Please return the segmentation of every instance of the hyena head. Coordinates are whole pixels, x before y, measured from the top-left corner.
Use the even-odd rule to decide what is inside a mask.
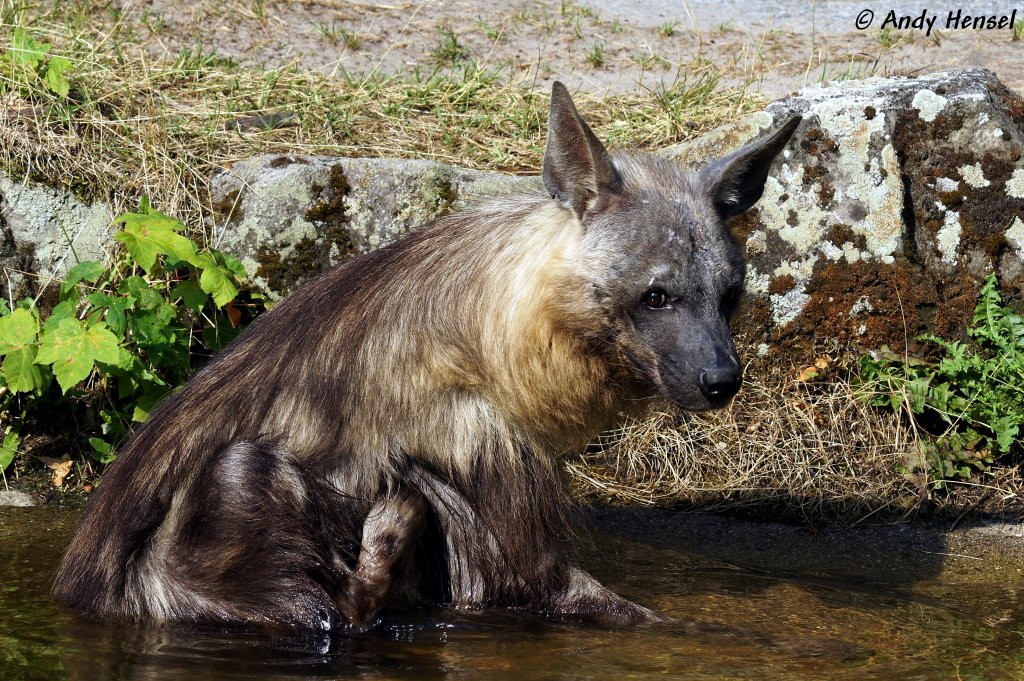
[[[586,288],[577,308],[599,327],[602,344],[612,349],[642,392],[657,394],[686,409],[696,410],[722,407],[737,393],[742,380],[742,369],[728,325],[742,292],[745,265],[740,249],[727,232],[727,221],[751,207],[761,197],[772,160],[782,151],[801,119],[795,116],[776,131],[692,173],[660,158],[635,154],[609,154],[577,112],[565,87],[557,82],[553,88],[548,141],[542,178],[549,193],[576,213],[585,230],[577,263]]]

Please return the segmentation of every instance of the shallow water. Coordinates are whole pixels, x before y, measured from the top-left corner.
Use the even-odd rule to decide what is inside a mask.
[[[114,628],[71,619],[57,609],[47,593],[51,572],[79,517],[51,509],[0,509],[0,679],[300,679],[313,678],[431,679],[445,677],[500,679],[638,679],[656,677],[699,679],[987,679],[1024,678],[1024,605],[1019,601],[1020,577],[992,579],[992,583],[967,587],[935,580],[881,583],[818,576],[811,578],[731,565],[681,550],[597,534],[600,555],[590,565],[594,573],[621,593],[676,618],[671,624],[619,630],[552,621],[507,612],[461,613],[441,610],[390,614],[373,634],[319,639],[271,642],[258,636],[233,633],[191,634],[173,630]]]

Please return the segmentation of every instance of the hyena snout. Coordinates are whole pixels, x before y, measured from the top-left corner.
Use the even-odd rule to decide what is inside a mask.
[[[742,370],[737,362],[731,361],[726,364],[717,364],[705,368],[700,371],[698,379],[698,386],[704,396],[713,404],[725,402],[734,396],[739,390],[742,383]]]
[[[742,385],[743,377],[742,365],[726,328],[695,329],[687,324],[675,347],[663,361],[663,365],[669,367],[687,367],[683,372],[663,371],[662,376],[670,397],[682,408],[699,410],[723,408],[736,395]]]

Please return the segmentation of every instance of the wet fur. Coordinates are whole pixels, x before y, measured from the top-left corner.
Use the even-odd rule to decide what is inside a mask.
[[[639,324],[625,301],[635,301],[634,283],[623,277],[622,253],[653,261],[667,239],[679,240],[671,258],[687,260],[679,275],[691,289],[718,289],[742,275],[742,261],[704,180],[649,156],[618,155],[609,161],[621,186],[597,209],[579,207],[603,191],[575,186],[573,197],[514,196],[438,220],[410,237],[339,267],[290,294],[163,404],[121,449],[117,462],[108,470],[58,571],[53,592],[66,605],[105,619],[326,630],[341,624],[366,625],[385,603],[435,602],[465,608],[504,606],[617,622],[653,621],[658,616],[607,591],[571,561],[573,525],[556,454],[581,443],[654,397],[673,399],[672,362],[636,332]]]

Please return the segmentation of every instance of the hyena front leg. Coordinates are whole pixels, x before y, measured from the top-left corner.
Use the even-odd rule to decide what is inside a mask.
[[[528,583],[512,571],[503,568],[508,562],[508,557],[502,554],[499,532],[505,528],[487,524],[463,495],[452,486],[424,467],[413,464],[410,470],[410,478],[421,490],[431,506],[440,525],[443,536],[452,607],[474,610],[488,604],[523,607],[523,595],[536,594],[532,606],[550,615],[614,625],[631,625],[665,621],[666,617],[617,595],[605,587],[583,569],[573,564],[554,546],[546,554],[544,564],[536,566],[540,583]]]
[[[668,618],[652,610],[628,600],[611,591],[590,574],[573,565],[569,570],[568,582],[562,592],[557,595],[552,604],[552,612],[556,615],[571,617],[579,617],[605,624],[623,625],[647,624],[667,621]]]
[[[403,573],[424,527],[426,506],[423,496],[417,489],[403,485],[395,494],[378,500],[370,510],[363,527],[360,552],[355,570],[351,574],[347,589],[336,597],[336,607],[352,626],[359,628],[367,626],[387,601],[396,577]]]

